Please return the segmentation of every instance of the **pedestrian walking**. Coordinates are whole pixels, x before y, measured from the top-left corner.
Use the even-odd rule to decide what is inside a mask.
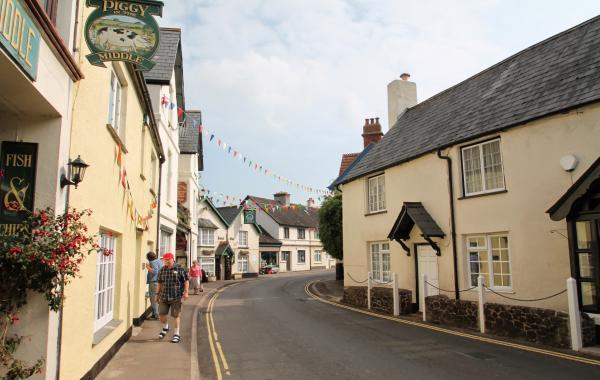
[[[148,272],[146,282],[148,285],[148,293],[151,305],[152,315],[147,319],[157,320],[159,316],[159,306],[157,300],[157,285],[159,272],[163,265],[162,261],[157,257],[156,253],[149,251],[146,256],[148,261],[145,265]]]
[[[197,264],[199,263],[195,260],[194,260],[192,265],[190,268],[189,276],[190,278],[191,286],[194,290],[195,295],[199,294],[199,292],[203,292],[202,277],[202,268]]]
[[[169,252],[163,255],[164,266],[160,271],[158,277],[158,294],[157,299],[159,303],[159,317],[162,324],[162,329],[159,335],[159,339],[163,339],[169,331],[168,317],[169,311],[174,323],[174,333],[170,343],[179,343],[181,339],[179,328],[180,328],[180,314],[182,306],[182,302],[188,298],[189,281],[187,273],[183,267],[175,262],[173,254]]]

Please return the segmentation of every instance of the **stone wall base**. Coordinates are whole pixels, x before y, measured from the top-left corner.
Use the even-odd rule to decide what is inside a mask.
[[[371,302],[372,310],[386,313],[393,314],[393,292],[392,288],[374,287],[371,290]],[[364,308],[368,308],[367,293],[367,287],[352,286],[344,288],[344,294],[341,302],[353,306]],[[412,311],[412,293],[410,290],[402,289],[398,289],[399,297],[399,312],[401,315],[406,314],[410,314]]]

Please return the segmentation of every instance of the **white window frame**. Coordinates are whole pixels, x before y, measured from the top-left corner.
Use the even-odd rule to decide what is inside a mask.
[[[101,231],[99,242],[101,251],[97,252],[95,290],[94,325],[94,332],[98,331],[113,319],[114,313],[114,301],[115,281],[116,263],[115,259],[116,255],[116,237],[110,235]],[[110,250],[111,254],[107,256],[103,253],[105,249]]]
[[[281,257],[280,262],[286,262],[290,260],[291,252],[292,251],[281,251]]]
[[[283,232],[284,236],[283,236],[285,239],[289,239],[290,237],[290,232],[289,227],[283,227]]]
[[[369,245],[369,261],[372,279],[376,282],[387,282],[391,281],[391,257],[390,253],[389,242],[371,242]]]
[[[239,231],[238,236],[238,245],[241,247],[248,247],[248,232],[246,231]]]
[[[238,263],[237,261],[238,267],[238,273],[248,273],[249,271],[248,255],[246,254],[238,254]]]
[[[162,229],[160,231],[159,253],[159,257],[163,258],[162,257],[165,253],[170,251],[171,241],[171,240],[173,233]]]
[[[306,238],[306,229],[304,228],[297,228],[297,239],[300,240],[305,240]],[[300,233],[302,230],[302,234]]]
[[[214,236],[215,231],[214,229],[204,228],[200,228],[199,231],[200,242],[200,246],[210,247],[214,247],[215,245],[215,241]]]
[[[320,238],[320,234],[319,229],[315,229],[314,238],[317,240],[321,239]]]
[[[318,250],[315,250],[315,254],[314,259],[315,263],[321,263],[322,261],[322,251]]]
[[[469,196],[497,192],[506,190],[501,145],[500,138],[497,138],[479,143],[461,147],[461,160],[462,166],[463,188],[465,196]],[[484,146],[493,144],[498,143],[499,164],[501,171],[501,181],[502,183],[500,187],[491,188],[487,188],[487,181],[486,166],[484,156]],[[467,172],[468,165],[467,164],[465,152],[469,150],[474,150],[474,148],[478,150],[479,167],[474,169],[479,170],[481,184],[480,182],[481,190],[479,191],[473,191],[469,192],[468,185],[469,176]]]
[[[498,291],[512,291],[513,287],[513,282],[511,257],[510,240],[508,233],[496,233],[494,234],[484,234],[470,235],[466,236],[466,258],[468,270],[467,269],[468,277],[467,279],[470,286],[477,286],[477,280],[471,277],[475,274],[471,271],[471,259],[470,254],[475,251],[487,253],[487,276],[489,280],[485,282],[485,286]],[[504,237],[507,239],[507,243],[506,252],[508,256],[508,260],[493,260],[493,251],[491,239],[495,238],[501,238]],[[494,275],[508,275],[510,280],[510,286],[499,285],[495,285]],[[494,270],[494,262],[501,265],[504,263],[508,263],[509,273],[496,273]],[[483,238],[485,245],[476,247],[470,247],[470,239],[476,239],[478,238]],[[483,261],[479,260],[474,262],[480,263]]]
[[[120,132],[121,116],[122,86],[118,76],[114,70],[111,70],[110,88],[109,97],[109,105],[107,123],[119,134]]]
[[[297,253],[297,263],[300,264],[306,264],[306,251],[304,250],[298,250]],[[303,255],[303,261],[300,261],[300,255],[301,251]]]
[[[367,179],[367,209],[369,214],[374,213],[381,212],[386,210],[386,206],[385,181],[385,174],[379,174],[381,175],[374,176]]]
[[[215,274],[215,258],[212,256],[200,256],[199,255],[198,260],[202,269],[204,269],[205,272],[207,276],[214,276]]]

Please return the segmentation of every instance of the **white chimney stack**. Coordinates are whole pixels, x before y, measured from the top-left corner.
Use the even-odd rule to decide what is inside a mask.
[[[410,74],[406,73],[402,73],[399,79],[394,80],[388,84],[387,88],[388,94],[388,116],[389,130],[393,127],[400,116],[409,108],[417,104],[417,100],[416,83],[409,81]]]

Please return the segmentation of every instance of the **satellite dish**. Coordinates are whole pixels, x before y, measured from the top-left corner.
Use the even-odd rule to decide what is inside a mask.
[[[567,155],[563,156],[560,160],[560,164],[563,169],[568,172],[570,172],[574,170],[577,166],[579,161],[577,157],[576,156],[571,154],[572,155]]]

